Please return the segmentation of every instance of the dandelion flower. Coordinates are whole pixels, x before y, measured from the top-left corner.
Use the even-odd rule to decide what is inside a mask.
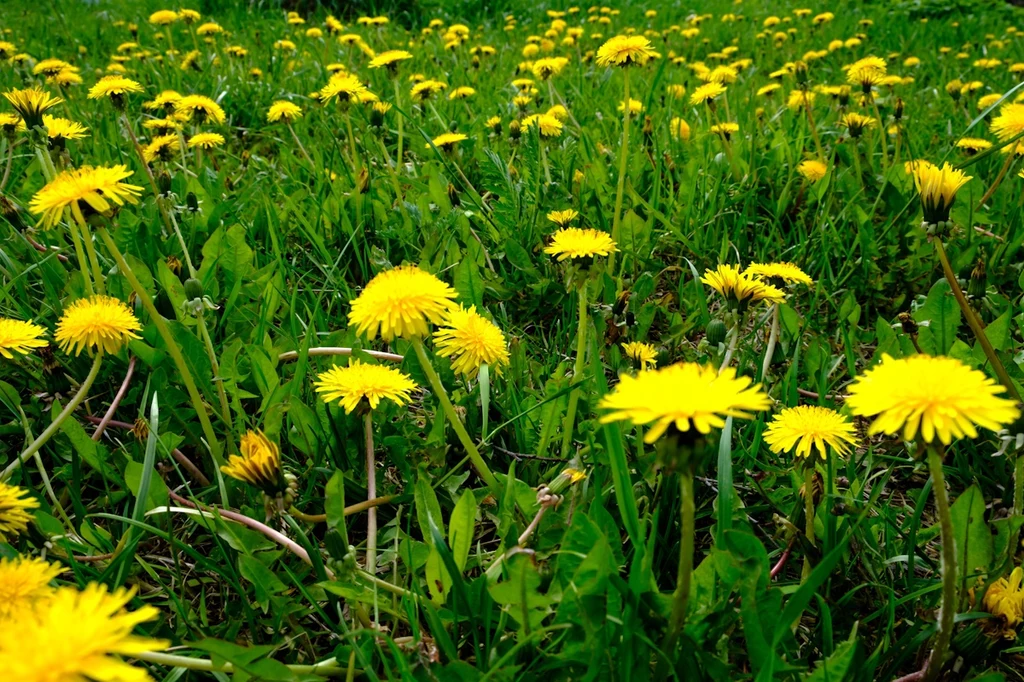
[[[870,426],[869,433],[901,434],[905,440],[913,440],[919,433],[924,442],[931,443],[937,439],[947,446],[954,438],[977,437],[977,425],[995,431],[1018,418],[1020,411],[1013,401],[999,396],[1005,389],[983,373],[949,357],[917,355],[896,360],[884,353],[881,363],[859,376],[849,388],[850,396],[846,402],[856,416],[878,416]]]
[[[364,400],[370,409],[376,409],[382,400],[387,399],[399,405],[408,404],[412,393],[417,387],[410,377],[396,369],[382,365],[365,364],[355,359],[347,367],[336,366],[318,375],[315,385],[315,389],[326,403],[338,402],[348,415],[356,410]]]
[[[384,67],[393,70],[397,68],[398,64],[402,61],[414,58],[412,54],[403,50],[388,50],[380,53],[369,62],[369,68],[379,68]]]
[[[68,68],[74,68],[67,62],[63,60],[55,58],[48,58],[40,61],[33,67],[32,72],[35,75],[41,75],[52,76]]]
[[[838,455],[845,455],[856,442],[853,425],[835,410],[817,406],[799,406],[783,410],[772,419],[765,432],[764,438],[771,451],[777,454],[793,451],[797,457],[811,458],[812,449],[816,447],[821,458],[826,459],[828,446]]]
[[[717,81],[713,81],[697,87],[691,94],[689,103],[693,106],[698,106],[702,104],[709,104],[726,92],[726,87]]]
[[[209,132],[203,132],[196,134],[189,138],[187,145],[190,148],[212,149],[224,145],[225,139],[221,134]]]
[[[82,591],[69,586],[56,589],[51,596],[0,625],[0,667],[9,679],[27,682],[81,682],[88,679],[103,682],[151,682],[152,678],[145,669],[132,666],[120,659],[166,648],[170,642],[131,635],[134,626],[158,617],[157,609],[148,605],[131,612],[124,609],[134,596],[134,590],[118,589],[110,593],[105,585],[90,583]]]
[[[998,115],[993,118],[990,126],[992,131],[1002,142],[1006,142],[1024,133],[1024,104],[1016,103],[1009,103],[1001,105]]]
[[[172,10],[160,10],[151,14],[149,18],[149,23],[160,26],[163,26],[175,22],[180,18],[178,13]]]
[[[48,114],[44,114],[43,119],[43,126],[46,128],[48,137],[58,143],[68,140],[75,140],[84,138],[87,134],[88,128],[78,123],[65,118],[51,116]]]
[[[0,482],[0,542],[5,542],[23,532],[33,520],[33,514],[29,511],[38,507],[39,503],[34,497],[30,497],[27,491],[19,487]]]
[[[566,57],[549,57],[534,60],[531,70],[534,76],[543,81],[549,80],[552,76],[557,75],[568,65],[569,61]]]
[[[956,142],[956,147],[964,151],[967,155],[972,156],[980,152],[990,149],[993,145],[990,141],[980,138],[962,138]]]
[[[643,103],[631,97],[628,103],[629,113],[631,116],[639,114],[644,110]],[[618,111],[625,113],[627,103],[623,101],[618,104]]]
[[[359,101],[360,96],[367,92],[367,88],[357,77],[349,75],[345,75],[340,77],[331,78],[327,85],[320,90],[320,100],[325,104],[336,98],[339,103],[345,104]]]
[[[731,138],[731,136],[739,131],[739,125],[734,122],[725,122],[718,124],[712,125],[709,130],[713,134],[718,135],[727,141]]]
[[[640,370],[648,370],[656,366],[658,352],[654,346],[650,344],[641,342],[629,342],[621,344],[623,351],[627,357],[634,361],[638,365]]]
[[[46,92],[36,87],[22,89],[13,89],[4,93],[4,96],[24,121],[27,127],[31,129],[42,123],[42,117],[45,112],[63,101],[60,97],[53,97]]]
[[[670,122],[670,133],[673,138],[684,141],[689,141],[691,136],[691,130],[689,124],[683,119],[679,117],[673,117]]]
[[[756,277],[770,281],[777,280],[787,284],[794,283],[804,284],[809,286],[813,284],[813,280],[803,270],[793,263],[785,262],[775,262],[766,264],[758,263],[751,263],[744,272],[745,275]]]
[[[876,118],[866,116],[852,112],[842,115],[839,121],[839,125],[847,129],[851,137],[855,138],[859,138],[865,129],[875,127],[878,122]]]
[[[379,273],[366,286],[361,293],[352,303],[348,319],[350,324],[356,324],[359,334],[365,334],[371,339],[379,333],[384,340],[390,341],[396,337],[407,338],[423,338],[429,333],[428,324],[440,322],[457,294],[453,288],[433,275],[414,265],[405,265]]]
[[[284,478],[282,473],[278,446],[272,442],[260,431],[249,430],[242,436],[239,446],[240,455],[232,455],[226,465],[221,466],[221,472],[237,480],[247,483],[272,495],[282,491],[285,486]]]
[[[800,163],[797,168],[799,174],[812,183],[817,182],[826,176],[828,169],[826,164],[818,160],[809,159]]]
[[[135,81],[119,75],[108,75],[99,80],[89,91],[88,96],[89,99],[114,98],[122,97],[127,94],[144,92],[142,86]]]
[[[174,153],[180,149],[180,138],[175,134],[167,133],[153,138],[150,142],[143,150],[143,157],[146,162],[150,163],[159,158],[166,160]],[[176,129],[181,126],[170,127],[169,123],[165,119],[164,123],[169,124],[162,128]]]
[[[722,428],[727,417],[749,420],[754,412],[768,409],[772,403],[759,384],[752,386],[750,377],[737,377],[734,368],[726,368],[721,373],[714,367],[685,362],[659,369],[640,372],[636,377],[624,375],[613,391],[602,398],[599,407],[611,411],[600,419],[601,423],[628,421],[638,426],[654,423],[643,440],[652,444],[671,427],[685,433],[693,429],[702,434],[708,434],[714,428]]]
[[[414,101],[421,102],[426,101],[430,96],[448,88],[447,84],[440,81],[432,80],[425,80],[415,84],[411,89],[411,96]]]
[[[462,86],[453,89],[449,94],[449,100],[453,101],[465,99],[469,98],[475,95],[477,91],[473,88],[468,86]]]
[[[273,103],[269,109],[267,115],[267,120],[272,123],[282,121],[290,123],[302,117],[302,111],[299,106],[291,102],[283,100],[278,100]]]
[[[7,359],[14,359],[13,352],[28,354],[32,348],[46,347],[49,343],[41,338],[46,332],[44,328],[29,321],[24,321],[5,318],[0,318],[0,355]]]
[[[224,111],[215,101],[208,97],[200,95],[186,95],[174,102],[175,112],[183,116],[185,120],[193,120],[201,124],[208,120],[218,124],[224,123],[226,117]]]
[[[142,108],[151,109],[164,109],[168,111],[174,110],[176,103],[183,98],[177,91],[171,90],[164,90],[152,100],[144,103]]]
[[[596,62],[599,66],[615,66],[624,67],[634,65],[643,66],[650,60],[659,56],[647,38],[639,35],[624,36],[620,35],[612,38],[603,44],[597,51]]]
[[[1009,577],[1004,577],[997,580],[990,585],[983,600],[983,608],[994,616],[1003,620],[1007,628],[1014,629],[1024,622],[1024,588],[1021,583],[1024,579],[1024,570],[1019,566],[1014,568]],[[1014,638],[1014,634],[1007,632],[1008,638]]]
[[[439,356],[451,358],[453,371],[463,374],[470,378],[476,377],[481,365],[486,363],[500,374],[502,365],[509,364],[509,354],[506,340],[502,332],[494,323],[477,313],[475,305],[467,309],[460,305],[449,310],[442,325],[434,334],[435,349]]]
[[[540,136],[544,138],[557,137],[561,135],[563,129],[563,125],[561,121],[553,115],[545,114],[533,114],[522,119],[521,124],[523,128],[528,130],[534,127],[538,129]]]
[[[783,291],[749,274],[743,273],[735,266],[727,264],[720,264],[716,270],[706,270],[701,281],[711,287],[733,304],[746,304],[751,302],[764,301],[771,303],[782,303],[786,299]]]
[[[86,220],[80,202],[86,203],[85,210],[108,216],[112,214],[115,204],[122,207],[125,202],[135,204],[143,188],[121,182],[133,174],[123,164],[110,167],[97,167],[87,166],[62,172],[35,194],[29,206],[30,212],[42,215],[41,222],[44,227],[51,228],[59,222],[65,208],[70,208],[75,218],[82,223]]]
[[[142,338],[134,332],[141,330],[141,324],[126,304],[115,298],[104,295],[94,295],[88,298],[78,299],[68,306],[58,323],[55,338],[62,350],[78,356],[84,348],[101,349],[108,353],[117,353],[129,340]]]
[[[971,180],[973,176],[968,176],[961,170],[951,166],[946,161],[941,168],[935,166],[931,164],[916,164],[912,172],[916,186],[922,202],[925,222],[929,224],[936,224],[947,221],[958,190]]]
[[[457,143],[469,139],[465,134],[457,133],[445,133],[432,139],[432,144],[426,144],[425,148],[430,149],[432,145],[444,151],[451,151]]]
[[[62,570],[61,565],[49,563],[41,559],[17,556],[12,559],[6,558],[0,559],[0,622],[6,621],[32,609],[33,605],[51,596],[54,590],[50,583]]]
[[[561,228],[567,227],[579,217],[579,213],[573,209],[565,209],[567,210],[556,211],[552,211],[547,214],[547,219]]]
[[[616,244],[608,233],[594,229],[568,228],[563,228],[554,233],[550,244],[543,252],[556,257],[559,262],[568,259],[593,258],[597,256],[606,256],[618,251]]]

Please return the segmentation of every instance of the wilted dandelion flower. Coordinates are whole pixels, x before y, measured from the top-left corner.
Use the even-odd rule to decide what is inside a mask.
[[[916,187],[920,196],[924,212],[924,219],[927,224],[934,225],[948,221],[950,210],[955,200],[956,194],[961,187],[971,180],[973,176],[968,176],[961,170],[951,166],[946,161],[941,168],[935,166],[931,164],[916,164],[912,172]]]
[[[624,67],[632,65],[644,65],[651,59],[659,56],[647,38],[639,35],[625,36],[621,35],[612,38],[603,44],[597,51],[596,62],[599,66],[615,66]]]
[[[857,443],[853,424],[836,411],[821,406],[799,406],[783,410],[772,419],[764,434],[764,439],[772,452],[779,454],[792,451],[798,457],[811,458],[815,447],[823,460],[827,458],[827,448],[831,447],[836,454],[845,455]]]
[[[634,362],[640,370],[647,370],[656,366],[658,353],[656,348],[651,344],[640,342],[629,342],[621,344],[624,354]]]
[[[278,100],[273,103],[269,109],[267,115],[267,120],[272,123],[282,121],[290,123],[302,117],[302,111],[299,106],[291,102],[283,100]]]
[[[225,139],[221,134],[209,132],[202,132],[194,135],[189,138],[187,145],[190,148],[212,149],[224,145]]]
[[[46,329],[29,321],[24,321],[6,318],[0,318],[0,355],[7,359],[14,359],[13,352],[24,354],[30,353],[32,348],[46,347],[49,343],[41,338],[46,332]]]
[[[52,596],[54,589],[49,583],[63,571],[60,565],[50,563],[38,558],[30,558],[19,555],[13,558],[0,558],[0,623],[24,615],[25,611],[31,610],[35,604]]]
[[[28,128],[30,129],[42,124],[42,116],[48,110],[64,101],[62,98],[52,96],[37,87],[22,89],[13,89],[5,92],[4,96],[23,120]]]
[[[977,438],[977,425],[995,431],[1017,419],[1021,413],[1013,401],[999,396],[1005,389],[983,373],[949,357],[916,355],[898,360],[883,354],[881,363],[860,375],[849,388],[850,396],[846,402],[854,414],[860,416],[877,416],[869,428],[869,433],[901,434],[905,440],[912,440],[919,435],[926,444],[938,440],[947,445],[955,438]]]
[[[507,343],[501,330],[492,322],[478,313],[474,305],[467,309],[460,305],[449,310],[441,326],[434,334],[435,351],[439,356],[451,358],[453,372],[464,374],[471,379],[476,376],[482,364],[486,364],[500,374],[502,366],[509,364],[509,355]]]
[[[186,95],[175,101],[175,112],[184,116],[186,120],[193,120],[200,124],[209,120],[220,125],[226,119],[224,111],[215,101],[208,97],[200,95]]]
[[[396,338],[423,338],[429,333],[428,324],[440,322],[457,294],[453,288],[433,275],[414,265],[405,265],[378,273],[366,286],[360,294],[351,304],[351,310],[348,316],[349,323],[357,326],[358,333],[373,339],[379,333],[386,342]]]
[[[1019,566],[1014,568],[1009,577],[999,578],[988,587],[983,600],[983,608],[992,615],[1003,620],[1007,628],[1012,630],[1024,622],[1024,576],[1024,570]],[[1015,633],[1007,632],[1007,638],[1015,638]]]
[[[735,266],[727,264],[720,264],[716,270],[706,270],[701,281],[712,288],[733,304],[744,304],[752,302],[765,301],[769,303],[782,303],[785,299],[785,292],[751,275],[742,272]]]
[[[25,490],[19,487],[0,482],[0,542],[5,542],[23,532],[33,520],[33,514],[29,511],[39,507],[38,501]]]
[[[700,86],[693,91],[690,96],[690,104],[693,106],[698,106],[702,104],[710,104],[718,97],[726,92],[726,87],[717,81],[712,81]]]
[[[444,151],[452,151],[457,143],[464,141],[468,139],[466,135],[459,133],[445,133],[432,139],[432,144],[426,144],[425,148],[430,149],[432,145]]]
[[[811,182],[816,182],[824,178],[828,171],[826,164],[818,160],[809,159],[802,162],[798,165],[797,170],[802,176]]]
[[[80,682],[87,679],[108,682],[151,682],[152,678],[145,669],[131,666],[120,658],[166,648],[170,642],[131,635],[134,626],[157,617],[157,608],[145,606],[131,612],[124,609],[134,596],[134,590],[120,589],[110,593],[105,585],[90,583],[82,590],[69,586],[56,589],[51,596],[0,624],[0,667],[11,680],[43,682]]]
[[[62,172],[35,194],[29,206],[30,212],[42,215],[40,222],[46,228],[52,228],[61,220],[64,208],[70,208],[75,218],[82,223],[86,220],[80,202],[86,203],[85,210],[109,216],[113,213],[114,205],[123,206],[125,202],[135,204],[143,188],[121,182],[133,174],[123,164],[111,167],[97,167],[87,166]]]
[[[140,322],[126,304],[115,298],[104,295],[94,295],[88,298],[78,299],[69,305],[60,319],[54,337],[62,350],[78,356],[84,348],[101,349],[108,353],[116,353],[131,340],[141,338],[136,332],[142,329]]]
[[[594,229],[564,228],[554,233],[550,244],[544,249],[544,253],[557,257],[558,262],[568,259],[589,259],[598,256],[606,256],[618,251],[616,244],[608,233]]]
[[[158,158],[168,160],[173,153],[177,152],[180,148],[180,138],[175,134],[168,134],[159,135],[151,140],[143,149],[143,158],[147,163],[151,163]],[[174,130],[181,125],[173,127]]]
[[[566,209],[559,211],[552,211],[547,214],[547,219],[561,228],[566,228],[579,217],[579,213],[573,209]]]
[[[221,466],[220,471],[229,476],[258,488],[271,495],[275,495],[286,487],[286,484],[281,466],[278,446],[272,442],[260,431],[248,430],[241,438],[239,446],[239,455],[231,455],[226,465]]]
[[[744,275],[765,279],[771,282],[777,281],[787,284],[803,284],[809,286],[813,284],[813,280],[797,265],[787,262],[774,262],[770,263],[752,263],[744,270]]]
[[[601,423],[628,421],[637,426],[653,424],[643,440],[652,444],[671,427],[683,433],[694,430],[700,434],[708,434],[714,428],[722,428],[727,417],[750,420],[755,412],[768,409],[771,403],[767,395],[747,377],[737,377],[734,368],[727,367],[721,373],[714,367],[685,362],[654,370],[642,371],[636,376],[623,375],[615,389],[600,400],[599,408],[611,411],[600,419]]]
[[[410,377],[396,369],[382,365],[365,364],[356,359],[347,366],[336,366],[318,375],[315,385],[315,390],[327,404],[338,401],[348,415],[365,403],[371,409],[376,409],[381,400],[388,399],[399,405],[408,404],[412,393],[417,387]]]

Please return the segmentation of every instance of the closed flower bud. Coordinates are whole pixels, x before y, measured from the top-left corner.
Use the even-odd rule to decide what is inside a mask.
[[[189,192],[186,196],[186,206],[189,212],[196,213],[199,209],[199,204],[198,200],[196,196],[193,192]]]
[[[972,269],[968,286],[968,294],[974,299],[982,299],[985,297],[987,288],[987,273],[984,259],[979,258],[974,268]]]
[[[203,298],[204,294],[204,290],[202,282],[195,278],[189,277],[184,284],[186,299],[190,301]]]
[[[719,319],[713,319],[708,324],[705,331],[708,343],[714,346],[725,342],[727,332],[725,323]]]

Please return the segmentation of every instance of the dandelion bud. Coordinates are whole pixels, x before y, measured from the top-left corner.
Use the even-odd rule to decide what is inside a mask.
[[[651,116],[647,115],[645,118],[642,132],[645,146],[650,147],[653,140],[653,122]]]
[[[202,299],[204,295],[204,289],[201,281],[191,277],[184,282],[184,289],[187,300],[191,300]]]
[[[979,258],[971,272],[970,279],[968,285],[968,294],[974,299],[980,300],[985,298],[987,287],[987,276],[985,263],[984,259]]]
[[[461,204],[461,202],[457,188],[453,184],[449,183],[447,187],[447,195],[450,202],[453,207],[459,207]]]
[[[707,342],[713,346],[717,346],[725,341],[727,332],[725,323],[720,319],[713,319],[708,324],[705,331]]]
[[[518,120],[512,120],[509,125],[509,138],[512,140],[518,140],[521,135],[521,125]]]
[[[808,83],[809,79],[808,67],[806,63],[802,61],[797,61],[794,65],[794,70],[793,72],[796,83],[802,88]]]
[[[157,178],[158,187],[161,195],[166,196],[170,193],[172,179],[169,173],[165,170],[160,172]]]
[[[189,192],[186,196],[186,206],[188,211],[192,213],[198,212],[199,208],[199,204],[198,200],[196,196],[193,192]]]
[[[24,230],[26,226],[16,206],[4,195],[0,195],[0,213],[16,230]]]
[[[898,122],[902,120],[904,109],[904,103],[901,97],[896,100],[893,116],[894,120]]]
[[[165,261],[168,268],[170,270],[176,274],[180,273],[182,266],[181,260],[174,255],[167,256]]]
[[[141,442],[145,441],[148,437],[150,431],[147,420],[142,417],[138,417],[135,421],[131,429],[133,435],[137,441]]]

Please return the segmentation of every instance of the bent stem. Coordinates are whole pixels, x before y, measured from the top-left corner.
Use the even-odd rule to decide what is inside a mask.
[[[501,498],[501,489],[497,480],[482,457],[455,411],[443,385],[432,365],[427,355],[421,339],[414,337],[411,341],[419,362],[431,385],[446,415],[479,475],[491,489],[495,496]]]
[[[62,423],[78,406],[84,400],[96,378],[104,355],[102,349],[98,349],[91,368],[87,376],[76,393],[49,426],[12,462],[0,474],[0,481],[6,481],[15,470],[36,453],[57,431]]]
[[[562,447],[561,451],[563,459],[568,459],[571,445],[576,412],[580,395],[580,385],[586,346],[586,335],[589,318],[587,307],[587,297],[586,282],[580,286],[578,296],[579,302],[576,353],[572,381],[575,386],[570,393],[568,407],[563,428]]]
[[[772,304],[772,317],[770,333],[762,365],[761,376],[761,381],[764,381],[773,358],[779,335],[780,320],[780,316],[778,304]]]
[[[619,238],[625,179],[627,168],[630,120],[629,102],[630,98],[629,70],[627,66],[623,71],[624,89],[624,100],[625,104],[623,118],[623,128],[619,162],[613,218],[613,224],[611,233],[613,241],[619,243]],[[608,267],[610,273],[614,273],[615,255],[613,251],[609,256]]]
[[[1000,382],[1015,401],[1021,402],[1021,397],[989,340],[980,322],[963,293],[954,273],[940,237],[934,237],[933,242],[945,276],[958,303],[972,331],[982,347],[985,354]]]
[[[693,569],[695,524],[694,477],[689,467],[684,467],[684,471],[680,472],[681,522],[681,535],[680,552],[676,590],[674,592],[669,634],[670,650],[674,649],[674,645],[685,623],[688,607]]]
[[[941,564],[942,592],[937,635],[933,649],[925,666],[923,678],[924,682],[933,682],[941,671],[952,636],[957,598],[957,567],[954,543],[952,518],[944,480],[942,455],[936,447],[929,445],[927,449],[927,459],[932,479],[936,510],[940,525],[941,543]]]

